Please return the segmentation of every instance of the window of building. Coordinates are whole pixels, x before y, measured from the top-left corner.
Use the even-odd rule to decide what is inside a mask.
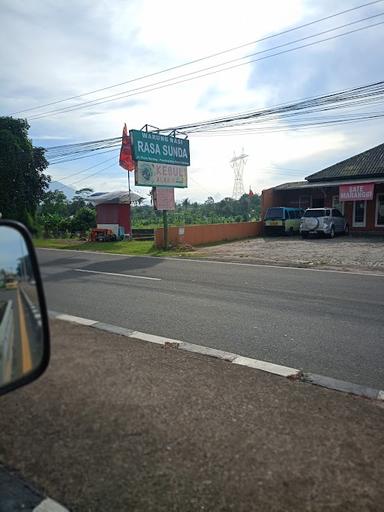
[[[299,207],[305,209],[310,208],[311,206],[311,196],[300,196],[299,199]]]
[[[382,226],[384,226],[384,193],[380,194],[377,194],[376,201],[376,211],[375,220],[376,220],[375,224],[377,227]]]
[[[354,201],[353,204],[353,226],[356,227],[365,227],[366,223],[366,201]]]
[[[315,208],[320,208],[324,207],[324,198],[313,198],[312,203],[312,207]]]
[[[339,199],[339,195],[336,195],[332,197],[332,207],[338,209],[344,216],[344,202],[340,202]]]

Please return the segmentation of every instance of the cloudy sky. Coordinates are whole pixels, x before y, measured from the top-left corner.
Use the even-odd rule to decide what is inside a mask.
[[[384,12],[383,1],[307,27],[166,73],[135,81],[90,95],[85,93],[137,78],[254,41],[367,2],[363,0],[288,0],[239,0],[232,2],[195,0],[191,2],[143,0],[1,0],[0,61],[1,65],[0,102],[1,115],[19,112],[16,116],[28,118],[34,144],[46,147],[119,136],[125,121],[129,128],[140,128],[147,123],[160,127],[167,127],[278,104],[382,80],[384,24],[375,27],[212,75],[144,93],[133,90],[214,65],[263,50],[270,54],[273,47]],[[295,130],[284,121],[275,120],[272,131],[226,136],[191,136],[191,166],[189,170],[189,189],[176,191],[178,200],[187,197],[201,201],[212,195],[216,200],[232,195],[233,173],[229,163],[235,151],[238,155],[243,149],[248,156],[244,174],[244,186],[258,192],[264,188],[288,181],[296,181],[330,164],[383,142],[384,124],[380,120],[346,126]],[[48,167],[50,176],[76,189],[89,186],[98,191],[122,190],[127,184],[127,175],[118,165],[118,151],[108,154]],[[128,91],[125,98],[63,113],[52,113],[39,119],[33,119],[40,113],[123,92]],[[307,41],[313,41],[348,30],[384,21],[384,15]],[[84,95],[64,103],[28,111],[24,110],[78,95]],[[137,190],[144,195],[148,190]]]

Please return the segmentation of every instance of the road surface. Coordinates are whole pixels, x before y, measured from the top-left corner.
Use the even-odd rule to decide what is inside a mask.
[[[42,354],[42,336],[41,329],[36,320],[31,309],[26,302],[21,292],[21,285],[17,288],[8,290],[3,287],[0,291],[0,301],[4,304],[12,304],[11,309],[7,316],[6,320],[8,328],[2,331],[2,335],[6,338],[0,340],[1,357],[0,358],[0,381],[6,383],[16,380],[28,373],[38,366],[41,360]]]
[[[148,257],[131,257],[69,251],[38,250],[38,255],[41,265],[49,309],[60,312],[88,318],[148,333],[155,334],[216,348],[360,384],[384,389],[384,278],[379,276],[268,267]]]

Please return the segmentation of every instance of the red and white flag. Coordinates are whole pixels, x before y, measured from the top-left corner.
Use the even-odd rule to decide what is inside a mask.
[[[122,137],[122,142],[119,161],[119,165],[128,171],[134,171],[135,166],[132,155],[132,150],[130,137],[128,134],[126,123],[124,125]]]

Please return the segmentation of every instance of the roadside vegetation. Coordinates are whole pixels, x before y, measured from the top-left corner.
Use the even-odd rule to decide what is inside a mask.
[[[70,199],[60,190],[48,190],[51,179],[47,172],[48,163],[44,155],[44,148],[34,147],[28,136],[29,125],[25,120],[8,117],[0,117],[0,212],[3,218],[13,219],[25,223],[35,239],[38,246],[50,246],[50,242],[64,248],[69,248],[110,251],[108,244],[87,242],[90,230],[96,226],[96,209],[89,200],[89,196],[94,190],[90,188],[83,188],[75,192],[74,197]],[[216,202],[213,197],[209,197],[202,203],[192,202],[187,198],[177,204],[175,212],[168,212],[168,226],[180,226],[184,225],[241,222],[258,220],[260,212],[260,196],[251,192],[236,200],[228,197]],[[155,211],[151,205],[137,204],[132,207],[132,228],[156,228],[162,226],[162,212]],[[148,243],[140,242],[137,246],[132,242],[114,242],[112,252],[131,254],[143,254],[157,251]]]
[[[214,201],[213,197],[209,197],[202,203],[192,202],[187,198],[176,204],[176,210],[173,212],[168,212],[168,221],[170,225],[180,226],[181,225],[222,223],[241,222],[259,220],[260,210],[260,196],[256,194],[244,194],[238,201],[231,198],[225,198],[217,202]],[[132,208],[132,215],[133,227],[154,228],[162,226],[162,219],[161,212],[154,211],[153,207],[149,205],[139,205]]]
[[[81,241],[77,239],[46,239],[36,238],[34,241],[34,245],[39,248],[63,249],[82,250],[105,252],[117,254],[138,255],[158,255],[165,252],[154,247],[153,241],[127,241],[105,242],[95,242]]]

